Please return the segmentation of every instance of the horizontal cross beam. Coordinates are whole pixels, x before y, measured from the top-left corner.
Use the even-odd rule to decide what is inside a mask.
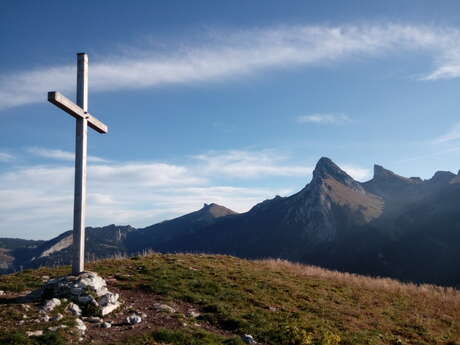
[[[55,105],[66,112],[72,116],[76,118],[86,119],[88,122],[88,126],[100,133],[108,133],[108,127],[103,123],[93,116],[86,112],[80,107],[64,96],[58,92],[52,91],[48,93],[48,101]]]

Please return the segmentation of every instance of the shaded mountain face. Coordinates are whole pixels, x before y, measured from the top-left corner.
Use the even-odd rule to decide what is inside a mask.
[[[45,241],[26,240],[14,238],[0,238],[0,273],[5,273],[9,272],[14,269],[14,262],[16,257],[20,256],[22,252],[27,252],[32,250],[41,244],[45,242]]]
[[[70,264],[72,256],[72,231],[68,231],[48,241],[39,241],[39,244],[29,248],[21,247],[16,249],[11,253],[14,259],[11,264],[9,271],[25,268],[36,268],[42,266],[53,266]],[[97,228],[86,227],[85,251],[87,260],[112,256],[118,254],[123,254],[127,253],[125,242],[129,233],[136,229],[130,226],[122,226],[111,225],[103,227]]]
[[[127,241],[127,245],[131,252],[139,251],[139,248],[146,249],[151,249],[159,251],[175,251],[176,247],[176,243],[180,238],[192,235],[213,224],[220,218],[228,216],[236,215],[237,213],[223,206],[214,203],[206,204],[199,210],[174,219],[165,221],[139,230],[130,234]]]
[[[370,181],[363,183],[357,182],[328,158],[321,158],[316,165],[311,182],[296,194],[288,197],[276,197],[259,203],[246,213],[238,214],[220,205],[210,204],[195,212],[141,229],[113,225],[101,228],[88,228],[87,233],[87,257],[102,257],[120,253],[136,253],[146,250],[165,252],[201,252],[229,254],[249,258],[281,258],[323,266],[344,271],[394,277],[399,279],[448,285],[460,285],[460,177],[450,172],[439,171],[429,180],[402,177],[378,165],[374,166],[374,176]],[[34,248],[25,251],[14,262],[25,267],[70,263],[71,233],[67,232]]]
[[[328,158],[323,158],[318,162],[313,174],[313,179],[306,187],[299,192],[289,197],[277,197],[263,202],[253,207],[249,212],[231,217],[225,217],[205,227],[201,228],[199,232],[185,234],[171,245],[167,250],[184,251],[200,251],[229,254],[251,258],[268,257],[280,257],[292,260],[300,260],[304,254],[319,244],[334,242],[337,238],[341,237],[343,232],[352,231],[354,227],[366,224],[379,216],[383,208],[383,202],[379,197],[367,192],[359,183],[355,181]]]

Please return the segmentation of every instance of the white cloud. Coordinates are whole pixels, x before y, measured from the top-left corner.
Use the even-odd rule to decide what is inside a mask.
[[[454,124],[452,128],[449,131],[435,139],[433,142],[436,143],[443,143],[460,139],[460,122]]]
[[[172,186],[195,185],[199,185],[208,182],[204,178],[193,175],[187,167],[161,163],[126,163],[124,164],[115,164],[111,165],[103,164],[94,165],[90,166],[88,174],[90,174],[96,183],[111,184],[114,186],[120,186],[132,184],[134,180],[136,185],[140,187]]]
[[[380,55],[393,53],[397,54],[423,51],[433,55],[435,69],[420,79],[430,80],[460,77],[460,31],[456,29],[448,29],[426,26],[390,25],[298,26],[248,30],[237,32],[223,32],[208,38],[205,43],[180,49],[172,47],[168,53],[160,54],[148,49],[120,57],[108,56],[90,63],[91,91],[100,91],[144,88],[166,84],[185,83],[228,79],[270,68],[281,68],[328,63],[349,58]],[[75,67],[70,65],[44,68],[27,71],[16,71],[12,74],[0,76],[0,109],[38,102],[45,102],[46,92],[53,89],[67,94],[74,89]]]
[[[271,151],[242,151],[233,150],[229,151],[210,152],[205,154],[197,155],[193,157],[201,163],[199,170],[203,173],[209,175],[216,175],[240,178],[254,178],[264,176],[306,176],[312,173],[312,168],[308,166],[293,165],[286,163],[286,158]]]
[[[370,169],[363,168],[352,165],[344,164],[339,166],[345,171],[345,172],[356,180],[361,181],[361,182],[366,181],[372,177]]]
[[[14,159],[14,158],[15,157],[10,154],[4,152],[0,152],[0,162],[8,162]]]
[[[53,159],[57,160],[70,161],[75,161],[75,155],[74,153],[57,149],[49,149],[37,147],[33,147],[26,150],[29,151],[28,152],[41,157]],[[88,162],[106,162],[108,161],[100,157],[92,156],[88,156]]]
[[[351,119],[347,116],[343,114],[324,114],[319,113],[315,114],[307,115],[297,117],[297,122],[302,123],[324,124],[325,125],[335,125],[347,123],[351,121]]]
[[[88,167],[88,192],[87,225],[104,225],[112,223],[129,224],[136,226],[145,226],[190,212],[202,207],[203,203],[215,202],[240,212],[246,211],[256,203],[277,194],[286,195],[290,190],[275,188],[255,188],[237,187],[210,180],[211,176],[203,174],[198,165],[185,166],[154,162],[137,162],[107,163],[92,163]],[[64,166],[60,165],[18,166],[7,172],[0,173],[0,219],[2,219],[2,236],[13,236],[39,238],[50,238],[72,227],[73,189],[74,168],[71,164]]]

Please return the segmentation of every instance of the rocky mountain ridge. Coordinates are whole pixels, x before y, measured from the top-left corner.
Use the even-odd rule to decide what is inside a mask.
[[[87,253],[89,257],[104,257],[117,253],[130,254],[150,249],[162,252],[196,252],[223,253],[248,258],[260,258],[273,257],[314,264],[340,270],[372,275],[389,276],[404,280],[451,285],[460,285],[460,213],[460,175],[438,170],[431,179],[424,180],[415,177],[407,178],[396,174],[378,165],[374,166],[374,175],[371,180],[363,183],[356,181],[328,158],[323,157],[317,163],[311,182],[296,194],[286,197],[277,196],[256,205],[246,213],[238,214],[220,205],[210,204],[195,212],[141,229],[112,225],[101,228],[88,228],[87,233]],[[31,250],[27,250],[14,260],[12,266],[33,267],[68,263],[70,259],[70,231]]]

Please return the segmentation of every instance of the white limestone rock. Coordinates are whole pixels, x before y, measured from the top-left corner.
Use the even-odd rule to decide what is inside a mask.
[[[254,340],[253,336],[248,334],[244,334],[241,338],[246,344],[256,344],[256,341]]]
[[[198,318],[201,314],[195,310],[193,309],[192,309],[188,311],[188,316],[192,317],[193,318]]]
[[[175,309],[168,305],[159,303],[156,303],[153,305],[156,310],[161,311],[172,313],[175,313],[176,311]]]
[[[85,272],[79,275],[80,280],[78,284],[84,288],[89,288],[95,291],[98,296],[102,295],[106,290],[106,283],[104,279],[95,273],[93,272]]]
[[[117,303],[107,305],[103,307],[101,307],[101,315],[104,316],[110,313],[120,307],[121,304],[119,302],[115,302]]]
[[[77,316],[80,316],[82,312],[80,307],[76,304],[74,303],[70,303],[67,308],[71,313]]]
[[[58,314],[50,319],[52,321],[58,321],[62,320],[64,316],[60,313],[58,313]]]
[[[108,305],[111,304],[116,304],[119,298],[119,294],[110,292],[107,292],[107,293],[101,296],[98,301],[99,305],[103,307]]]
[[[84,333],[87,329],[86,325],[84,323],[81,319],[77,318],[76,320],[75,318],[75,327],[80,333]]]
[[[93,316],[89,316],[91,317],[84,317],[83,320],[87,322],[94,323],[102,323],[103,321],[103,319],[99,317]]]
[[[43,331],[41,330],[37,330],[35,331],[27,331],[26,333],[28,337],[36,336],[39,337],[37,336],[41,336],[43,335]]]
[[[46,312],[50,312],[56,308],[56,307],[61,305],[61,301],[60,300],[56,298],[52,298],[51,300],[46,301],[42,309],[43,310]]]
[[[43,290],[43,296],[53,297],[68,298],[72,303],[71,312],[77,316],[81,316],[81,310],[76,309],[74,305],[78,305],[82,308],[95,311],[93,316],[103,316],[108,314],[120,306],[119,297],[117,293],[110,292],[107,288],[105,280],[96,273],[92,272],[84,272],[76,276],[71,275],[49,280]],[[93,305],[87,308],[88,304]]]

